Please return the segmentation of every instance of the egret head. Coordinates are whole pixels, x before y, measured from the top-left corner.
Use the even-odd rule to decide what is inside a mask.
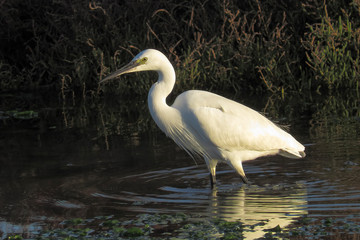
[[[149,70],[157,71],[163,62],[163,60],[168,61],[164,54],[157,50],[152,49],[148,49],[141,52],[135,56],[131,62],[124,66],[120,69],[112,73],[101,81],[100,83],[102,83],[106,81],[117,77],[123,74],[134,72],[145,71],[151,71]]]

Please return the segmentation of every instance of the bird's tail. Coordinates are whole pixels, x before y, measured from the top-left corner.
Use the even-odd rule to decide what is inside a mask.
[[[290,158],[296,159],[297,158],[302,158],[306,156],[305,152],[303,151],[305,150],[299,150],[301,151],[297,150],[291,149],[284,148],[286,149],[281,149],[279,152],[279,154],[285,157]]]

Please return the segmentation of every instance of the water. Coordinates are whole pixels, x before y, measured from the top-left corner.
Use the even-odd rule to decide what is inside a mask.
[[[301,142],[306,144],[306,159],[288,159],[278,156],[264,158],[244,163],[244,169],[251,184],[244,186],[235,172],[225,165],[220,165],[217,172],[218,185],[214,190],[210,189],[208,171],[202,159],[194,160],[189,157],[161,132],[145,117],[141,122],[122,122],[118,125],[94,124],[88,118],[86,128],[78,124],[64,127],[64,122],[70,125],[72,121],[60,119],[60,123],[44,124],[37,119],[7,120],[1,129],[0,188],[0,234],[3,238],[12,233],[32,233],[67,219],[114,215],[121,219],[133,218],[140,213],[172,213],[183,212],[209,218],[218,217],[231,221],[240,220],[249,226],[265,220],[266,225],[257,227],[253,232],[246,233],[249,239],[264,236],[263,230],[279,225],[285,228],[301,215],[316,218],[339,218],[345,221],[360,221],[360,122],[359,118],[334,119],[325,125],[323,120],[314,121],[308,118],[304,118],[292,123],[291,133]],[[148,130],[142,132],[137,129],[144,121],[151,126]],[[60,111],[56,115],[66,118],[67,115]]]

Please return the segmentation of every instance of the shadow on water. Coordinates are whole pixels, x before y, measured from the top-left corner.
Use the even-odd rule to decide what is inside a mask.
[[[89,107],[35,110],[37,117],[21,118],[14,116],[14,112],[3,111],[0,115],[2,121],[0,143],[2,155],[0,159],[0,232],[3,238],[12,233],[33,233],[68,219],[77,217],[84,218],[112,215],[125,219],[131,218],[140,213],[175,213],[182,212],[209,218],[222,218],[229,221],[239,220],[252,229],[244,235],[250,239],[264,236],[264,230],[278,226],[286,227],[300,216],[341,218],[345,221],[360,221],[360,215],[360,125],[359,102],[335,100],[330,97],[318,102],[318,106],[305,107],[296,115],[297,103],[291,109],[288,104],[278,105],[270,98],[272,104],[260,104],[276,114],[268,117],[292,124],[291,133],[306,145],[307,158],[303,159],[286,159],[278,156],[260,159],[244,163],[244,167],[250,181],[250,185],[243,185],[238,175],[225,165],[220,166],[217,173],[218,184],[214,191],[210,189],[207,169],[202,160],[193,160],[160,132],[149,117],[144,101],[130,103],[108,102],[104,105]],[[256,109],[260,109],[255,101],[250,103]],[[312,114],[305,115],[308,110]]]

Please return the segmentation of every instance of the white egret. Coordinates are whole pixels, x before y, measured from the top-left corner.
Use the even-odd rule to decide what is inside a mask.
[[[176,78],[174,68],[164,54],[157,50],[148,49],[141,52],[128,64],[106,77],[102,82],[115,78],[126,73],[145,71],[156,71],[159,79],[152,86],[148,94],[148,106],[152,117],[160,129],[178,145],[193,157],[198,155],[204,158],[210,173],[211,188],[216,182],[216,167],[218,162],[224,162],[231,166],[240,176],[244,183],[248,183],[241,162],[264,156],[279,154],[289,158],[301,158],[305,156],[304,146],[283,130],[259,113],[243,105],[213,93],[197,90],[189,90],[179,95],[171,106],[167,105],[166,99],[173,89]]]

